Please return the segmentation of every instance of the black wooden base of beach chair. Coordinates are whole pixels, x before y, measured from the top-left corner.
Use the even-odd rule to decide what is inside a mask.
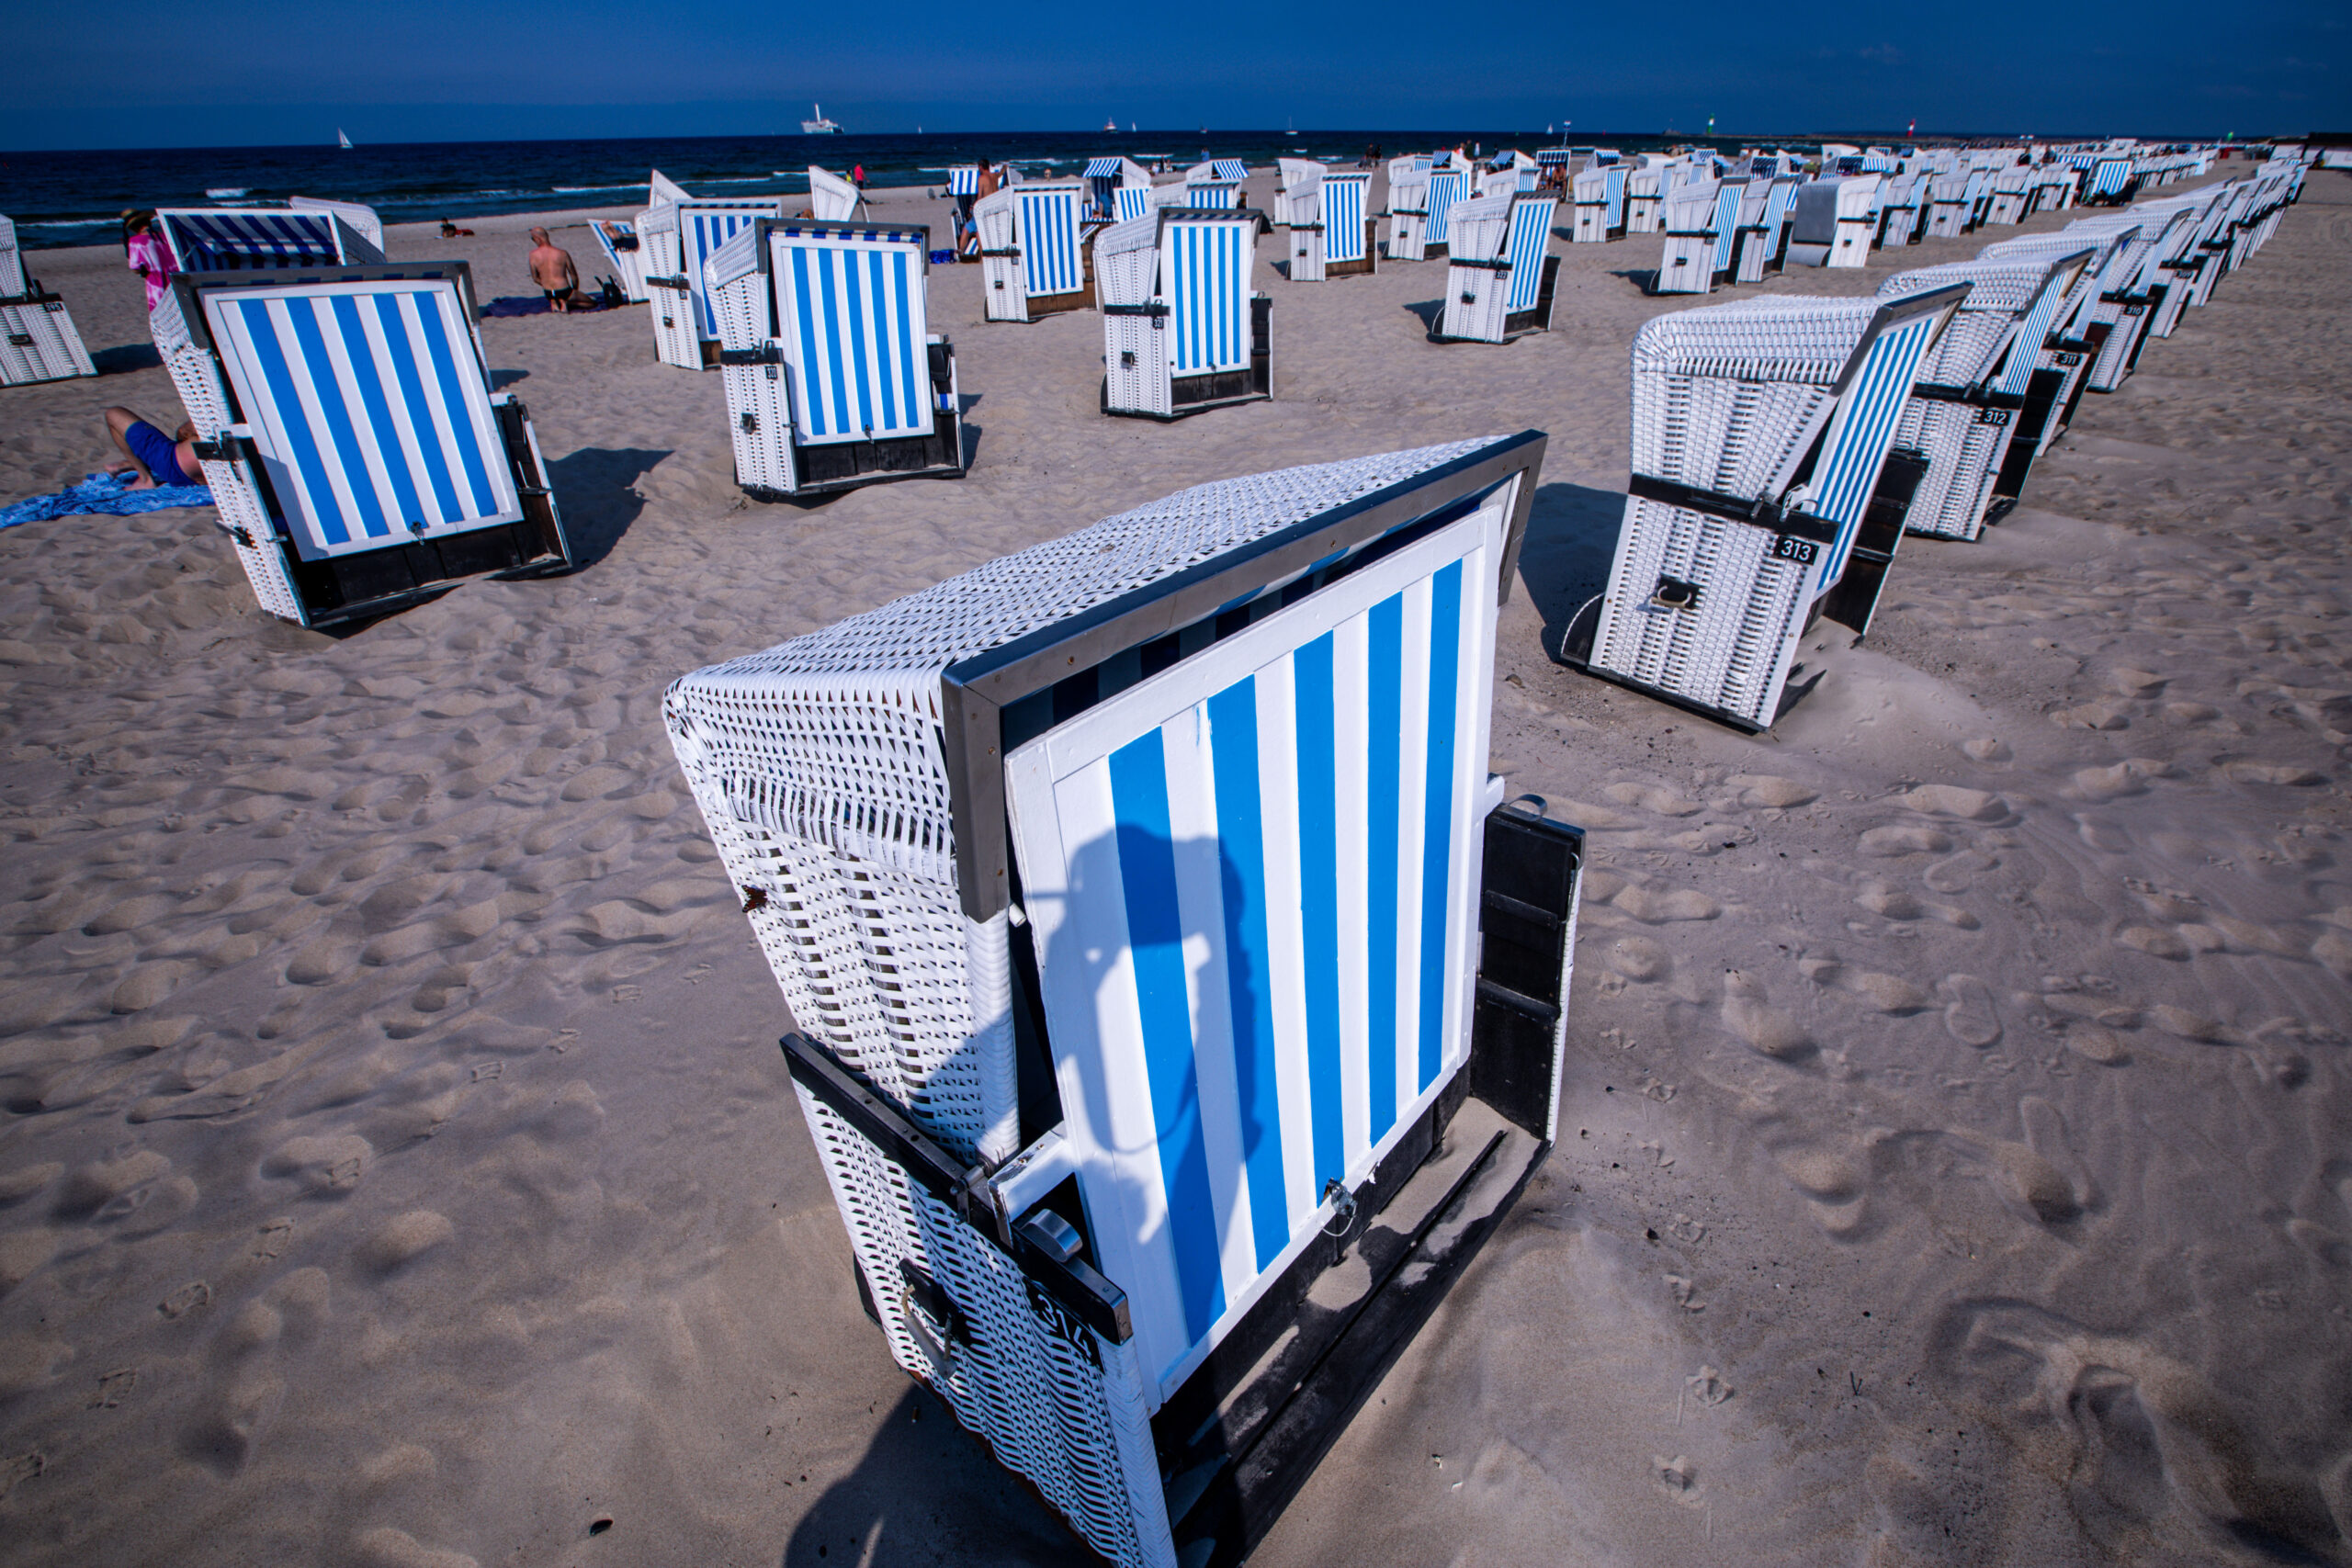
[[[317,560],[302,560],[286,547],[287,574],[310,626],[316,628],[375,618],[436,598],[471,577],[489,576],[503,580],[560,573],[571,568],[568,555],[548,550],[542,525],[527,521],[498,527],[480,529],[429,540]]]
[[[2054,401],[2064,383],[2063,371],[2040,367],[2032,373],[2001,470],[1996,478],[1985,521],[1997,522],[2018,504],[2040,446]]]
[[[1510,807],[1489,813],[1484,830],[1481,959],[1470,1061],[1361,1189],[1344,1221],[1317,1238],[1172,1394],[1152,1423],[1174,1542],[1183,1568],[1233,1568],[1259,1544],[1375,1386],[1505,1217],[1551,1145],[1565,963],[1583,849],[1581,832]]]
[[[1858,640],[1866,636],[1896,549],[1902,538],[1910,504],[1930,465],[1925,453],[1898,448],[1889,455],[1860,524],[1840,581],[1819,603],[1820,616],[1852,629]]]
[[[797,491],[786,492],[763,485],[743,485],[744,493],[762,502],[803,501],[875,483],[902,479],[963,477],[960,420],[942,415],[930,436],[793,447],[793,462],[801,481]]]

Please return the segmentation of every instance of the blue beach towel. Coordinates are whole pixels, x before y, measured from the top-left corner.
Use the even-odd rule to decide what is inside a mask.
[[[55,495],[38,496],[0,508],[0,529],[78,513],[129,515],[172,508],[212,505],[214,501],[209,487],[191,485],[165,486],[144,490],[127,489],[129,477],[99,472]]]

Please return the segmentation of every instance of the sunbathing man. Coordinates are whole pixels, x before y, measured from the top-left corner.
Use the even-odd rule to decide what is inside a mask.
[[[115,473],[134,472],[138,475],[126,488],[141,490],[167,486],[203,485],[207,482],[194,451],[196,431],[192,423],[184,423],[175,435],[166,435],[162,430],[124,407],[109,407],[104,413],[113,441],[129,460],[128,465],[118,465],[109,470]]]
[[[545,227],[535,227],[528,231],[534,244],[528,262],[531,277],[543,290],[553,310],[560,313],[568,313],[578,298],[579,279],[574,263],[569,253],[553,245]]]

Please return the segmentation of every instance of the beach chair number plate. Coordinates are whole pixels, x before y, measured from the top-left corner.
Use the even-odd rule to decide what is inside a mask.
[[[2007,425],[2010,422],[2012,411],[2006,409],[1984,408],[1977,411],[1974,417],[1974,423],[1996,427]]]
[[[1144,1365],[1164,1398],[1372,1170],[1465,1060],[1476,936],[1473,903],[1489,711],[1498,555],[1507,502],[1493,502],[1087,709],[1007,758],[1009,804],[1065,1120],[1101,1271],[1126,1290]]]
[[[1820,547],[1816,541],[1792,535],[1782,534],[1776,536],[1772,553],[1776,558],[1800,564],[1809,565],[1816,558]]]

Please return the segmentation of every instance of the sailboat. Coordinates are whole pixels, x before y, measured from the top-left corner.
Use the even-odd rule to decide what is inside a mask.
[[[812,103],[813,118],[800,121],[802,133],[808,135],[839,135],[843,133],[842,126],[822,115],[820,105]]]
[[[337,134],[338,145],[341,150],[352,150],[354,145],[343,129],[338,126]]]

